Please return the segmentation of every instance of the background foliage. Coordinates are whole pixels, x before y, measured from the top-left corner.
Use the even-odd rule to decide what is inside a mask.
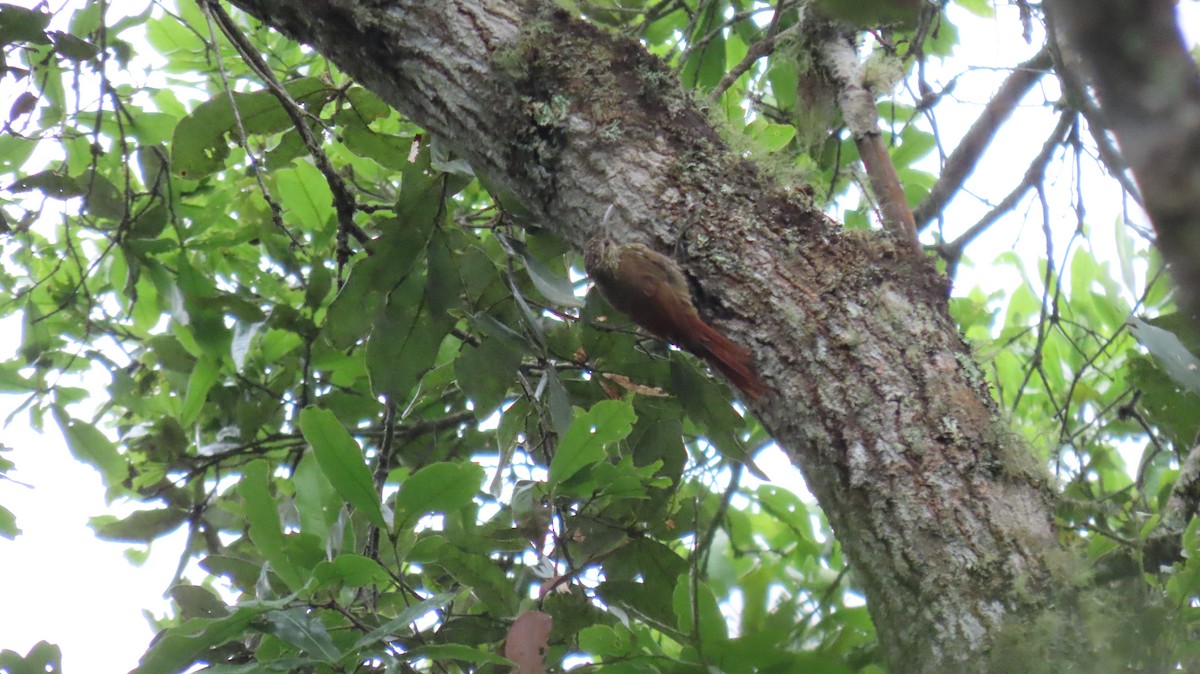
[[[139,546],[182,527],[189,542],[172,595],[177,608],[137,671],[173,672],[203,661],[211,671],[500,671],[513,661],[562,664],[601,663],[605,672],[700,671],[882,672],[868,611],[820,509],[783,486],[747,478],[742,463],[770,439],[697,360],[641,336],[587,287],[579,255],[500,204],[464,162],[313,53],[236,14],[233,19],[303,114],[301,129],[256,71],[195,3],[183,1],[133,8],[88,2],[56,30],[45,10],[0,6],[4,86],[17,92],[0,139],[3,314],[23,316],[20,352],[0,364],[0,391],[23,395],[19,420],[61,430],[74,456],[102,473],[110,498],[144,505],[130,516],[99,515],[92,523],[98,536]],[[1133,228],[1120,224],[1110,258],[1097,257],[1082,208],[1066,250],[1054,251],[1048,215],[1043,259],[981,252],[986,265],[1019,273],[1023,281],[1011,295],[959,287],[952,312],[990,371],[997,398],[1055,476],[1063,529],[1093,561],[1142,547],[1154,533],[1181,461],[1200,431],[1196,338],[1172,312],[1168,286]],[[857,153],[822,96],[790,2],[613,0],[577,6],[595,23],[636,38],[677,68],[684,86],[713,101],[712,112],[734,144],[832,210],[849,227],[871,227],[874,209],[856,170]],[[956,26],[943,17],[932,25],[875,31],[865,44],[899,92],[880,101],[893,158],[914,207],[935,183],[942,150],[923,69],[956,48]],[[1200,571],[1194,556],[1139,583],[1137,592],[1164,599],[1162,619],[1194,631]],[[1093,161],[1081,118],[1067,107],[1070,128],[1053,157],[1066,165]],[[1198,641],[1174,640],[1140,645],[1167,662],[1195,662]],[[52,646],[0,656],[0,667],[18,671],[57,660]],[[779,38],[773,54],[738,73],[748,53],[766,37]],[[1042,182],[1019,203],[1037,210],[1048,192],[1082,188]],[[0,535],[18,535],[14,517],[0,505]],[[991,12],[988,2],[961,0],[953,11]],[[327,166],[309,153],[304,134],[317,138]],[[954,256],[949,274],[972,264]],[[925,238],[946,244],[941,226]],[[1198,549],[1193,526],[1184,551]]]

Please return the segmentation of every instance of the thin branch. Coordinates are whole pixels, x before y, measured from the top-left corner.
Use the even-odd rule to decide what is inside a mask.
[[[1049,48],[1045,47],[1034,56],[1018,66],[1000,86],[995,96],[988,103],[978,118],[946,161],[939,179],[925,199],[912,213],[917,227],[923,229],[941,212],[952,197],[960,190],[968,176],[972,173],[1000,126],[1009,118],[1013,111],[1029,90],[1045,73],[1052,63]]]
[[[774,16],[765,33],[764,38],[750,46],[746,54],[740,62],[732,68],[721,80],[710,95],[708,100],[715,102],[746,72],[760,59],[773,53],[777,44],[782,37],[798,30],[804,23],[798,22],[781,33],[777,31],[785,8],[786,0],[779,0]]]
[[[214,45],[213,52],[216,60],[218,73],[221,79],[230,104],[231,113],[238,131],[238,139],[245,150],[258,187],[271,213],[271,219],[276,228],[286,234],[293,246],[300,247],[304,244],[288,229],[282,218],[282,208],[271,195],[262,176],[261,163],[250,147],[249,136],[245,128],[232,86],[229,81],[223,62],[220,49],[215,46],[216,38],[212,23],[213,13],[206,13],[210,35]],[[220,10],[219,6],[214,3],[210,5],[201,4],[202,8],[208,7]]]
[[[350,233],[365,247],[370,247],[371,238],[352,220],[357,206],[354,196],[334,167],[310,128],[305,117],[307,113],[282,85],[256,49],[242,33],[233,20],[220,4],[210,0],[204,5],[208,13],[217,23],[224,34],[260,77],[267,88],[277,99],[289,117],[318,169],[329,184],[332,193],[340,230]]]
[[[1004,199],[978,221],[952,242],[939,246],[939,252],[944,259],[953,264],[959,260],[966,246],[1001,217],[1012,211],[1027,192],[1043,180],[1046,168],[1056,149],[1062,145],[1074,122],[1076,113],[1069,111],[1062,114],[1054,130],[1047,139],[1038,155],[1032,160],[1021,181]]]
[[[916,255],[922,254],[914,221],[893,163],[885,145],[878,124],[878,113],[874,96],[865,83],[865,72],[852,39],[843,36],[829,40],[822,46],[821,56],[839,90],[838,101],[847,127],[853,136],[873,191],[879,203],[883,227]]]
[[[1062,86],[1068,104],[1077,109],[1083,114],[1097,147],[1099,158],[1111,176],[1115,178],[1140,207],[1144,208],[1140,191],[1129,176],[1127,163],[1115,145],[1107,132],[1108,128],[1104,121],[1103,115],[1093,97],[1088,92],[1073,69],[1065,66],[1063,54],[1056,41],[1050,40],[1051,52],[1055,71]]]

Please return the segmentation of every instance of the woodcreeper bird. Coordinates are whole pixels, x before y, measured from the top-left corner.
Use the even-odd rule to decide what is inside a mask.
[[[702,320],[693,302],[686,278],[676,262],[642,244],[618,242],[607,227],[610,207],[598,234],[587,243],[584,249],[586,270],[603,295],[613,307],[629,316],[634,322],[649,332],[694,354],[719,371],[744,393],[755,400],[769,391],[752,369],[748,350],[732,342]]]

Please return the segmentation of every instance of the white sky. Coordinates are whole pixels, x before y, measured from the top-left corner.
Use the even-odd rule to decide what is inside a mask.
[[[15,449],[3,455],[18,464],[12,476],[33,489],[0,479],[0,503],[14,512],[23,534],[14,541],[0,538],[0,648],[25,653],[41,639],[61,646],[66,671],[114,674],[132,669],[153,635],[142,611],[162,616],[170,604],[163,597],[185,543],[182,531],[156,541],[148,564],[132,567],[123,556],[128,545],[98,541],[87,524],[89,517],[109,512],[98,473],[72,459],[51,419],[43,436],[29,429],[25,413],[2,431],[0,442]],[[1006,128],[969,186],[994,204],[1012,189],[1054,124],[1054,114],[1039,105],[1026,105]],[[959,55],[942,70],[941,82],[970,66],[1003,68],[1026,58],[1034,50],[1020,40],[1015,23],[1008,17],[998,20],[975,19],[958,10],[953,17],[963,35]],[[1031,261],[1045,249],[1038,217],[1023,218],[1019,213],[1000,222],[969,253],[983,270],[960,277],[960,288],[980,284],[993,288],[1012,288],[1016,274],[987,269],[993,255],[1013,249]],[[939,107],[940,130],[948,152],[970,124],[1004,73],[980,70],[961,77],[952,101]],[[1111,258],[1111,228],[1122,208],[1109,184],[1086,178],[1089,217],[1098,256]],[[955,223],[947,228],[951,237],[977,220],[988,206],[960,198],[946,213]],[[1074,216],[1066,204],[1056,204],[1056,256],[1074,228]],[[15,353],[20,335],[20,322],[11,318],[0,322],[0,353]],[[793,474],[781,452],[760,456],[758,463],[773,475]],[[1181,3],[1187,28],[1200,29],[1196,2]],[[21,402],[18,396],[0,396],[0,419]],[[939,85],[937,70],[931,69],[934,86]],[[0,100],[0,110],[7,110],[11,101]],[[1047,78],[1042,86],[1054,86],[1053,78]],[[1052,90],[1044,98],[1057,98]]]

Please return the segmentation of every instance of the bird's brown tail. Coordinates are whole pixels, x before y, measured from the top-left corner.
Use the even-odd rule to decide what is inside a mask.
[[[757,399],[766,395],[769,391],[765,384],[760,380],[752,368],[750,354],[748,350],[734,343],[711,327],[702,322],[698,322],[698,326],[685,348],[702,358],[711,366],[718,370],[740,390],[752,399]]]

